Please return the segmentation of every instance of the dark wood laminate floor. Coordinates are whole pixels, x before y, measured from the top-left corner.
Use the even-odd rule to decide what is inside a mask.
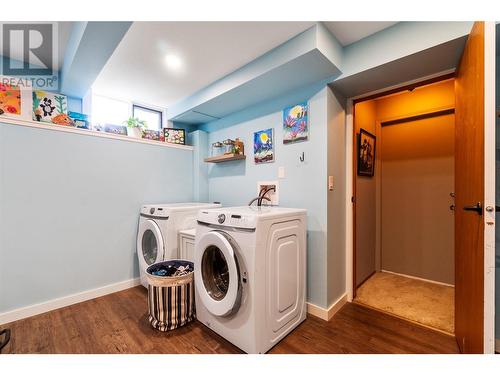
[[[1,326],[11,328],[12,332],[11,342],[3,349],[2,353],[195,353],[241,353],[240,350],[198,322],[194,322],[173,332],[163,333],[150,328],[147,319],[147,292],[141,286]],[[328,322],[311,316],[282,341],[269,352],[271,353],[454,353],[458,351],[454,338],[356,304],[347,304]]]

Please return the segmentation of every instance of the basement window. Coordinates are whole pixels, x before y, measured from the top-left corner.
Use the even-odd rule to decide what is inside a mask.
[[[147,129],[156,130],[162,130],[162,115],[163,115],[162,111],[147,107],[133,104],[133,117],[145,121],[147,125]]]

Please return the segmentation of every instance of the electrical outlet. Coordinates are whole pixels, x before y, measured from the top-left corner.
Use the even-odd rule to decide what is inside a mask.
[[[264,189],[268,189],[274,187],[276,191],[269,191],[265,196],[271,199],[271,201],[263,200],[263,205],[271,205],[275,206],[279,205],[279,185],[278,181],[259,181],[257,184],[257,195],[259,195],[263,188]]]

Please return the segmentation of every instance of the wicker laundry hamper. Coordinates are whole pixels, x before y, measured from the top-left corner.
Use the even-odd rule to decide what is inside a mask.
[[[148,282],[148,297],[149,319],[151,326],[160,331],[167,331],[175,329],[186,324],[195,318],[194,266],[192,262],[181,260],[172,260],[157,263],[148,267],[146,271]],[[159,270],[166,267],[189,267],[189,272],[181,276],[157,276],[153,274]]]

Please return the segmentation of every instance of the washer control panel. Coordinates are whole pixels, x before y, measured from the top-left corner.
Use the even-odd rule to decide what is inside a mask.
[[[221,210],[201,210],[198,214],[197,221],[206,224],[218,225],[226,227],[231,227],[245,229],[256,229],[256,218],[252,215],[245,215],[237,213],[232,213],[228,211],[221,212]]]

